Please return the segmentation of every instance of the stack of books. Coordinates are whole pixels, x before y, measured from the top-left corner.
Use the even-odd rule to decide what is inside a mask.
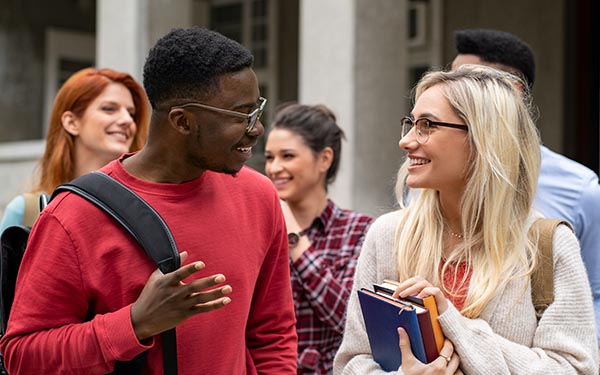
[[[402,363],[402,358],[399,346],[399,336],[397,332],[397,327],[402,327],[408,334],[413,354],[423,363],[429,363],[438,357],[444,341],[443,333],[438,321],[438,312],[435,299],[432,295],[422,299],[411,296],[398,299],[391,297],[398,286],[398,282],[387,280],[382,283],[373,285],[373,290],[363,288],[357,291],[373,357],[385,371],[396,371]]]

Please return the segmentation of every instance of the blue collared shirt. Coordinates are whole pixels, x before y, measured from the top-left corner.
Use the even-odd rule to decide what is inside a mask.
[[[590,169],[547,148],[542,145],[541,150],[542,159],[537,194],[533,206],[545,216],[551,218],[564,218],[571,223],[580,242],[581,252],[593,293],[597,335],[600,344],[600,187],[597,175]]]

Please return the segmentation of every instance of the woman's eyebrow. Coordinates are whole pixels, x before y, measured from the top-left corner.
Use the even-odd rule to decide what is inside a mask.
[[[440,121],[440,118],[434,114],[430,112],[424,112],[423,114],[422,112],[418,118],[411,113],[411,114],[413,117],[413,119],[427,118],[428,119],[436,121]]]

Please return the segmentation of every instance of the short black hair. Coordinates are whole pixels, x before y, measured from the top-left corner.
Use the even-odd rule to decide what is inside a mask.
[[[152,107],[156,109],[161,103],[175,99],[198,98],[209,93],[218,88],[218,78],[224,74],[237,72],[253,66],[253,56],[250,51],[235,41],[217,32],[198,27],[190,28],[175,28],[158,40],[150,50],[143,69],[143,84]]]
[[[502,31],[489,29],[466,29],[454,31],[455,46],[459,54],[471,54],[476,55],[486,62],[502,64],[516,69],[520,72],[530,88],[532,87],[535,79],[535,59],[533,51],[529,45],[516,36],[510,33]]]

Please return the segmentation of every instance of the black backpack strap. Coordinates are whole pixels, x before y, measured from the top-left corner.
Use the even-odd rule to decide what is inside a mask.
[[[163,367],[165,375],[177,375],[178,371],[177,356],[176,329],[174,328],[169,330],[162,333],[161,336],[163,351]]]
[[[165,222],[151,206],[135,193],[121,183],[101,172],[92,172],[56,188],[52,195],[51,200],[62,191],[71,191],[83,197],[97,206],[107,213],[126,229],[153,260],[164,274],[174,271],[180,267],[179,253],[172,235]]]
[[[18,268],[20,264],[25,250],[26,244],[30,231],[30,227],[20,225],[16,226],[9,226],[1,234],[0,239],[2,250],[0,258],[0,277],[2,289],[0,295],[0,316],[1,320],[0,331],[0,338],[6,333],[7,324],[14,297]]]
[[[154,261],[164,274],[174,271],[180,267],[180,261],[179,252],[169,228],[161,217],[151,206],[135,193],[119,182],[107,175],[97,171],[79,177],[72,181],[57,187],[51,196],[50,200],[61,192],[69,191],[81,196],[107,213],[128,231],[145,251]],[[161,334],[163,349],[163,366],[165,375],[177,375],[177,357],[176,334],[175,327]],[[132,373],[125,369],[123,373]]]

